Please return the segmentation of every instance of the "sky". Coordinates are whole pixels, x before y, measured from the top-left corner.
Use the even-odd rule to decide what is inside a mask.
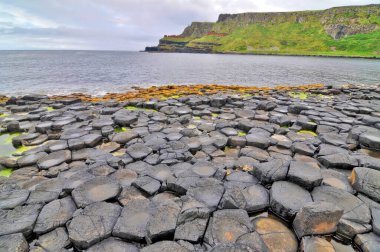
[[[216,21],[220,13],[283,11],[311,10],[324,9],[336,6],[353,5],[362,5],[374,3],[380,3],[380,0],[246,0],[0,0],[0,50],[37,50],[41,49],[56,50],[129,50],[133,51],[142,50],[147,46],[157,45],[160,38],[165,34],[181,34],[183,29],[193,21]]]

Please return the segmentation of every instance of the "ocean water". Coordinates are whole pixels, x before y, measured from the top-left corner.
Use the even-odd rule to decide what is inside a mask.
[[[254,86],[298,85],[304,84],[321,83],[333,85],[349,84],[380,84],[380,60],[368,59],[333,58],[313,57],[241,55],[185,54],[175,53],[112,52],[108,51],[0,51],[0,94],[7,95],[21,95],[34,93],[45,94],[66,94],[76,92],[81,92],[96,95],[100,95],[110,92],[124,92],[134,86],[147,87],[154,85],[181,84],[232,84]]]

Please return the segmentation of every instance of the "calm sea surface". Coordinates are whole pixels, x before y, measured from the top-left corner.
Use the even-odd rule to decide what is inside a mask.
[[[296,85],[314,83],[322,83],[336,85],[351,83],[374,84],[380,84],[380,60],[308,57],[223,55],[195,54],[122,52],[86,51],[0,51],[0,94],[11,95],[20,95],[33,93],[50,94],[65,94],[75,92],[81,92],[98,95],[108,92],[123,92],[134,86],[147,87],[153,85],[180,84],[209,84],[213,83],[222,84],[235,84],[252,86]]]

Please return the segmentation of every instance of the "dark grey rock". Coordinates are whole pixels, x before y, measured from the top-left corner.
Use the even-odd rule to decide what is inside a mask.
[[[32,191],[31,192],[27,201],[27,204],[47,203],[58,198],[63,189],[65,182],[63,179],[55,178],[51,179],[44,180],[35,186],[34,190]]]
[[[256,250],[251,247],[247,245],[236,243],[238,244],[220,244],[213,247],[210,251],[213,252],[255,252]]]
[[[161,187],[161,183],[159,181],[148,176],[142,176],[144,177],[140,177],[133,182],[132,185],[136,187],[146,193],[150,195],[154,195],[160,188]]]
[[[140,250],[140,252],[163,252],[161,251],[170,252],[188,252],[189,250],[183,247],[176,242],[172,241],[161,241],[145,247]]]
[[[358,198],[351,194],[343,190],[336,188],[328,186],[321,186],[313,189],[312,194],[311,192],[313,198],[315,202],[319,202],[323,201],[332,202],[340,208],[344,210],[343,218],[347,220],[363,224],[369,223],[371,218],[370,210],[366,204]]]
[[[77,139],[87,134],[88,134],[88,130],[74,128],[72,129],[68,129],[63,131],[60,137],[61,140]]]
[[[294,114],[299,114],[302,112],[300,111],[308,110],[309,108],[308,106],[301,104],[296,104],[288,106],[288,112]]]
[[[236,170],[227,175],[226,180],[229,181],[234,181],[243,183],[247,186],[244,187],[247,187],[258,183],[257,179],[249,173],[237,170]]]
[[[352,185],[355,190],[364,194],[368,196],[378,202],[380,202],[380,171],[375,170],[373,169],[361,167],[357,167],[353,169],[351,177],[351,181]]]
[[[318,157],[319,156],[324,156],[328,155],[341,153],[342,154],[348,154],[348,150],[344,149],[340,147],[335,146],[327,144],[321,144],[319,147]]]
[[[321,170],[323,179],[321,184],[330,186],[338,188],[346,191],[354,195],[354,191],[347,176],[341,172],[330,169],[323,169],[325,170]]]
[[[370,149],[380,150],[380,130],[376,131],[378,132],[368,132],[360,135],[359,140],[360,144]]]
[[[136,199],[146,199],[148,195],[142,192],[138,189],[133,186],[126,186],[128,187],[123,187],[123,188],[119,196],[118,195],[118,200],[121,205],[125,205],[130,201]]]
[[[117,133],[111,136],[111,140],[114,142],[121,144],[125,144],[130,141],[138,137],[139,136],[135,131],[131,130],[126,132]]]
[[[277,251],[294,252],[298,252],[298,242],[296,237],[292,231],[287,227],[288,226],[275,218],[269,217],[259,217],[252,220],[254,230],[258,233],[264,242],[267,247],[269,251]]]
[[[295,216],[298,211],[308,203],[312,202],[313,200],[309,192],[297,185],[286,181],[278,181],[273,183],[270,192],[270,205],[273,212],[286,220],[290,220]]]
[[[26,201],[29,195],[29,191],[28,190],[24,190],[20,189],[22,190],[14,190],[4,191],[0,191],[0,209],[12,209],[20,205],[23,205]]]
[[[75,203],[70,197],[66,197],[66,198],[54,200],[43,207],[39,215],[35,224],[33,232],[39,234],[48,232],[60,226],[64,226],[68,220],[70,220],[72,216],[76,209]]]
[[[229,127],[228,127],[221,129],[220,132],[229,137],[230,136],[236,136],[238,135],[238,131],[236,129]]]
[[[81,138],[77,138],[75,139],[70,139],[67,141],[68,147],[71,150],[79,150],[84,148],[85,147],[85,143],[83,139]]]
[[[357,159],[350,155],[342,153],[337,153],[335,154],[327,155],[319,157],[318,160],[321,163],[325,166],[329,168],[335,168],[350,169],[358,165],[358,163]]]
[[[46,169],[59,165],[64,162],[71,161],[71,152],[68,150],[61,150],[63,151],[59,151],[51,153],[49,155],[42,158],[38,160],[37,164],[40,169]]]
[[[98,177],[91,180],[85,182],[73,190],[72,193],[73,198],[77,206],[81,208],[93,203],[103,201],[117,197],[120,192],[121,188],[119,184],[115,181],[109,178],[105,177]]]
[[[364,234],[360,234],[355,237],[354,241],[357,246],[364,252],[378,251],[380,247],[380,237],[375,234],[372,232],[370,233]]]
[[[148,175],[157,180],[161,182],[166,182],[169,178],[173,176],[171,169],[166,165],[165,164],[161,164],[159,165],[153,166],[151,170],[148,174]]]
[[[175,231],[174,240],[184,240],[189,241],[195,243],[200,242],[205,232],[207,225],[208,220],[210,213],[210,211],[206,205],[190,197],[184,196],[186,197],[182,197],[182,208],[177,220],[177,227]]]
[[[149,147],[148,147],[141,143],[137,143],[130,146],[126,149],[127,153],[134,159],[136,160],[140,160],[148,156],[152,151],[153,150]]]
[[[147,227],[152,215],[153,211],[152,205],[148,199],[133,199],[127,202],[122,210],[121,214],[114,227],[112,234],[115,236],[125,239],[139,242],[143,241],[147,234]]]
[[[38,161],[39,160],[47,156],[48,154],[45,152],[38,152],[33,154],[27,155],[20,157],[17,161],[18,166],[21,167],[31,166],[35,165]]]
[[[122,187],[126,187],[129,186],[136,180],[138,176],[136,172],[132,170],[128,169],[120,169],[110,175],[110,178],[116,180]]]
[[[253,185],[244,189],[243,190],[242,192],[246,202],[245,209],[248,212],[258,212],[266,209],[269,205],[269,194],[267,190],[262,186],[258,184],[257,185]]]
[[[302,155],[313,156],[316,150],[316,147],[310,143],[300,142],[294,142],[292,146],[292,151],[295,153],[301,154]]]
[[[271,183],[276,181],[283,180],[286,178],[288,172],[289,164],[290,162],[280,159],[274,159],[267,162],[258,164],[256,166],[254,170],[253,168],[252,174],[263,184]]]
[[[67,226],[69,234],[70,239],[73,243],[76,248],[81,249],[87,249],[92,245],[110,236],[113,228],[119,216],[122,208],[118,205],[104,202],[98,202],[87,206],[81,212],[77,214]]]
[[[168,189],[178,194],[179,195],[185,195],[188,189],[195,186],[199,178],[195,177],[181,177],[177,178],[171,178],[167,181],[167,185]]]
[[[29,251],[29,247],[28,243],[24,237],[22,233],[17,233],[13,234],[1,236],[0,237],[0,251],[9,252],[25,252]]]
[[[47,131],[51,129],[53,122],[49,121],[45,121],[43,122],[39,122],[35,127],[36,131],[43,134],[47,132]]]
[[[242,235],[249,233],[253,231],[253,227],[248,215],[246,211],[239,209],[233,210],[227,209],[229,210],[221,210],[214,212],[213,216],[210,220],[204,238],[204,242],[211,246],[214,246],[220,244],[231,244],[235,243],[238,238]]]
[[[80,138],[84,141],[85,145],[85,146],[90,147],[94,147],[101,141],[102,137],[100,134],[89,134],[84,136],[83,136]]]
[[[192,197],[197,200],[206,205],[212,210],[216,209],[222,197],[224,192],[224,188],[221,182],[215,179],[208,178],[206,179],[198,180],[195,185],[195,186],[188,189],[187,194],[188,196]]]
[[[220,208],[225,209],[245,209],[246,205],[246,201],[241,189],[238,187],[234,187],[226,189],[225,193],[224,193],[220,203]]]
[[[300,248],[301,251],[327,251],[335,251],[335,249],[333,245],[325,239],[319,237],[315,237],[307,236],[308,237],[303,237],[301,241]]]
[[[88,249],[87,252],[138,252],[140,251],[137,246],[133,244],[125,242],[121,240],[110,237],[96,244]]]
[[[151,218],[147,227],[147,241],[154,241],[161,240],[167,238],[173,237],[176,228],[178,216],[181,210],[181,205],[173,200],[169,200],[155,206],[154,212]]]
[[[49,152],[54,152],[67,149],[68,147],[67,141],[65,140],[57,140],[50,142],[49,140],[48,147]]]
[[[300,209],[295,218],[293,222],[293,227],[296,233],[299,238],[310,235],[324,235],[333,233],[337,230],[337,226],[339,221],[343,214],[343,210],[339,208],[332,203],[328,202],[314,202],[305,205]]]
[[[128,111],[124,110],[120,110],[114,114],[114,118],[113,118],[116,124],[122,126],[129,126],[134,123],[138,120],[137,114],[133,114]]]
[[[289,170],[287,176],[288,180],[297,184],[309,190],[313,189],[314,187],[319,186],[322,180],[322,177],[320,169],[318,165],[319,164],[308,162],[296,161],[292,161],[290,164]]]
[[[241,147],[245,147],[247,140],[246,142],[246,137],[240,136],[232,136],[228,138],[228,143],[230,146],[237,147],[237,146]]]
[[[35,222],[42,207],[42,205],[38,204],[33,204],[35,205],[18,206],[12,210],[0,210],[0,224],[1,228],[0,231],[0,235],[4,235],[17,233],[21,233],[27,237],[32,234],[33,227]]]
[[[269,252],[269,250],[268,248],[260,236],[257,232],[253,232],[245,234],[244,234],[237,239],[236,242],[238,244],[243,244],[248,246],[252,249],[254,249],[251,251],[265,252]]]
[[[245,136],[246,140],[246,144],[249,146],[252,146],[257,147],[263,149],[265,149],[269,147],[270,143],[270,138],[266,136],[254,134],[249,133],[251,134],[249,134]]]
[[[69,238],[68,234],[65,228],[61,227],[56,229],[52,231],[43,235],[39,236],[34,248],[30,251],[34,252],[59,251],[60,251],[65,248],[69,246],[70,246],[71,242]]]
[[[261,162],[267,161],[269,157],[269,153],[266,151],[262,149],[255,147],[251,146],[247,146],[247,147],[241,149],[240,154],[241,156],[245,156],[250,157]]]
[[[339,222],[337,230],[337,235],[344,238],[344,239],[351,240],[358,234],[362,234],[371,231],[372,228],[370,224],[364,224],[351,221],[342,218]]]
[[[135,171],[137,174],[141,175],[145,175],[149,173],[153,167],[153,166],[145,162],[141,161],[136,161],[138,162],[134,162],[127,165],[126,166],[125,168],[128,169]]]

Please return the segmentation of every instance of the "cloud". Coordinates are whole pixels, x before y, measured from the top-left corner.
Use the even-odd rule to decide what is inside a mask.
[[[311,1],[297,0],[262,0],[258,1],[250,0],[64,0],[4,0],[0,5],[0,49],[84,49],[117,50],[141,50],[147,45],[157,44],[159,38],[166,34],[179,34],[189,24],[193,21],[215,21],[220,13],[233,13],[259,11],[283,11],[321,9],[344,5],[361,5],[373,2],[367,0],[338,0],[334,1],[326,0]]]

